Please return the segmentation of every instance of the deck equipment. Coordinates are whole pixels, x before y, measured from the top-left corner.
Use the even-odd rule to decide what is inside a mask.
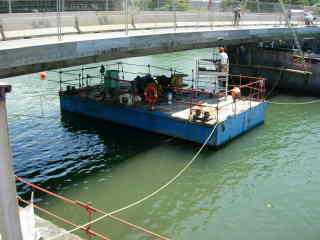
[[[102,72],[101,66],[60,71],[60,101],[62,111],[66,111],[113,122],[144,130],[175,137],[202,144],[214,126],[218,124],[217,129],[207,145],[218,147],[264,122],[267,103],[264,101],[265,87],[265,79],[239,75],[231,75],[219,72],[213,61],[202,59],[196,62],[196,77],[188,77],[188,75],[173,69],[146,65],[140,65],[119,62],[114,64],[105,65]],[[241,95],[236,99],[231,96],[231,90],[235,87],[241,90]]]

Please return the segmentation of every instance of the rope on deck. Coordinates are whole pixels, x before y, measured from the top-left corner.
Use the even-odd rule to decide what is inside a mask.
[[[53,240],[78,230],[87,226],[98,222],[105,218],[110,216],[121,212],[138,205],[146,201],[154,196],[166,188],[177,180],[197,159],[203,150],[207,145],[212,137],[219,123],[217,122],[216,124],[211,131],[209,135],[202,145],[201,147],[190,161],[172,178],[166,183],[153,192],[138,200],[126,206],[113,211],[106,214],[94,220],[82,225],[68,231],[66,231],[46,240]]]

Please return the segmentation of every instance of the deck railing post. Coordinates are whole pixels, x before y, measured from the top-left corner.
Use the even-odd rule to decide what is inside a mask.
[[[216,113],[217,117],[217,124],[219,121],[219,100],[217,103],[217,108],[216,106],[217,115]]]
[[[81,83],[83,87],[84,84],[84,68],[82,65],[81,72]]]
[[[59,79],[60,91],[62,91],[62,71],[59,71]]]
[[[91,205],[92,207],[92,204],[91,203],[87,203],[86,205],[86,209],[88,216],[88,222],[91,222],[93,218],[92,217],[93,213]],[[90,224],[86,227],[87,237],[88,235],[88,240],[92,239],[91,238],[91,234],[90,232],[91,228],[91,224]]]
[[[125,31],[126,35],[128,35],[129,27],[129,13],[128,4],[128,0],[124,0],[124,4],[125,16]]]
[[[12,1],[10,0],[8,0],[8,11],[11,15],[12,11]]]
[[[173,4],[172,8],[174,13],[174,30],[176,33],[177,25],[177,0],[173,0]]]
[[[193,90],[195,86],[194,85],[194,70],[192,70],[192,88]]]
[[[9,138],[8,129],[6,106],[5,99],[5,95],[11,91],[11,86],[0,82],[0,167],[0,230],[0,234],[3,240],[22,240],[21,226],[19,216],[17,203],[16,198],[16,191],[15,178],[13,173],[12,164],[12,156]]]
[[[88,73],[86,76],[86,87],[90,86],[89,85],[89,82],[90,76]]]
[[[78,77],[79,90],[81,87],[81,74],[79,72]]]

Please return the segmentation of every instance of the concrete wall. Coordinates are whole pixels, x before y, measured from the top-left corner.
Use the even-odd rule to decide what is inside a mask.
[[[56,27],[56,20],[57,18],[55,13],[26,13],[22,14],[4,14],[0,15],[0,19],[4,26],[5,31],[31,29],[52,27]],[[79,18],[86,19],[86,25],[96,25],[98,22],[100,25],[109,24],[124,24],[126,17],[120,12],[67,12],[61,14],[62,20],[62,26],[74,26],[74,20],[76,16]],[[182,22],[195,21],[207,21],[211,19],[215,21],[232,21],[234,15],[230,12],[216,12],[212,13],[204,12],[195,12],[177,12],[177,20]],[[174,21],[174,12],[137,12],[133,14],[137,23],[162,22]],[[280,18],[280,14],[246,14],[242,16],[242,21],[274,21]]]
[[[37,41],[26,40],[20,41],[23,45],[8,44],[7,46],[0,46],[0,78],[35,72],[43,70],[59,68],[106,60],[160,53],[191,49],[210,47],[221,45],[248,43],[276,39],[287,39],[292,38],[292,34],[290,30],[286,28],[266,28],[259,28],[219,30],[212,31],[210,30],[188,29],[188,31],[180,31],[175,33],[173,30],[162,31],[157,33],[153,30],[140,32],[142,33],[127,36],[123,34],[113,35],[104,34],[104,35],[91,34],[83,35],[75,35],[67,40],[61,42],[51,39],[40,39]],[[320,34],[320,28],[314,27],[296,28],[297,33],[301,36],[307,37],[312,36],[318,37]]]

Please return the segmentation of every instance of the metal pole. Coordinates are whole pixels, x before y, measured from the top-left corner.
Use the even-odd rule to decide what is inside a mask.
[[[57,24],[58,36],[58,40],[61,40],[62,38],[62,27],[61,16],[62,4],[62,0],[56,0],[56,4],[57,18]]]
[[[258,0],[256,0],[257,8],[257,12],[260,13],[261,12],[260,5],[260,1]]]
[[[109,0],[106,0],[105,6],[105,10],[108,11],[109,9]]]
[[[22,240],[21,228],[16,197],[16,191],[15,178],[13,173],[12,164],[12,158],[10,145],[9,140],[7,118],[5,99],[5,95],[11,91],[11,86],[0,82],[0,232],[3,240]]]
[[[8,0],[8,9],[9,13],[12,13],[12,1],[10,0]]]
[[[173,0],[173,4],[174,18],[174,30],[176,33],[177,25],[177,14],[176,10],[177,4],[177,0]]]
[[[125,11],[125,20],[126,18],[125,29],[126,35],[128,35],[128,29],[129,23],[128,8],[128,0],[125,0],[125,7],[124,5]]]

